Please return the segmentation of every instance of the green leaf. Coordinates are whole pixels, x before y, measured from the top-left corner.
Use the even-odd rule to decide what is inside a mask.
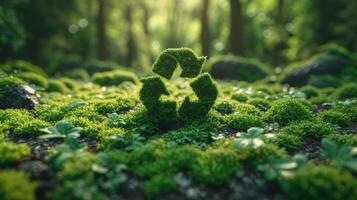
[[[82,101],[77,102],[71,103],[66,107],[70,108],[74,108],[88,105],[88,102]]]
[[[327,139],[323,139],[322,142],[322,146],[325,152],[328,157],[328,158],[332,159],[336,159],[337,155],[338,147],[336,143],[335,143],[331,140]]]
[[[256,137],[262,134],[263,132],[264,134],[264,129],[256,127],[251,127],[253,128],[249,128],[247,132],[247,135],[250,137]]]
[[[42,139],[50,139],[59,138],[63,138],[66,136],[59,134],[44,134],[46,135],[42,135],[37,138]]]
[[[355,173],[357,173],[357,159],[353,159],[355,160],[346,161],[344,164],[345,167],[350,170],[354,172]]]

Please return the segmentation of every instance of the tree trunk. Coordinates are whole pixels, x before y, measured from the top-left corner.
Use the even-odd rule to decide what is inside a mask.
[[[107,46],[106,27],[106,21],[107,23],[106,14],[106,1],[108,0],[98,0],[98,4],[97,23],[97,47],[98,59],[103,60],[107,59]]]
[[[206,56],[209,56],[210,54],[210,47],[211,43],[210,39],[210,35],[208,19],[208,13],[210,0],[203,0],[203,6],[201,12],[201,36],[200,38],[201,42],[202,54]]]
[[[136,51],[134,37],[132,27],[133,27],[132,16],[132,7],[129,1],[126,6],[125,17],[125,19],[127,23],[127,44],[126,42],[127,50],[127,55],[126,57],[128,66],[131,66],[135,57]]]
[[[243,20],[241,10],[241,4],[240,0],[230,0],[231,14],[231,18],[230,37],[229,35],[230,43],[230,52],[234,54],[235,55],[239,55],[243,53],[243,43],[242,45],[243,37]]]
[[[282,32],[284,20],[283,17],[284,17],[283,14],[284,0],[277,0],[276,13],[275,20],[275,24],[276,30],[279,35],[278,37],[280,38],[283,37]],[[275,66],[279,64],[280,60],[280,52],[282,44],[282,41],[279,41],[275,44],[274,45],[272,51],[272,64]]]

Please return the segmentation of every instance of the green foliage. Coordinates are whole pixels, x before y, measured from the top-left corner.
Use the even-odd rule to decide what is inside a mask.
[[[265,116],[268,121],[272,122],[276,122],[283,126],[287,125],[293,122],[312,119],[312,114],[310,110],[300,101],[295,99],[285,99],[287,100],[282,100],[274,103],[271,108],[267,111]]]
[[[250,97],[246,94],[242,93],[235,93],[237,94],[233,94],[231,97],[231,99],[235,100],[239,102],[246,102],[249,98]]]
[[[72,90],[75,90],[79,88],[79,83],[74,80],[70,78],[63,77],[59,79],[60,81],[64,83],[66,87]]]
[[[277,158],[282,158],[287,157],[287,155],[283,150],[279,149],[276,145],[270,144],[265,144],[267,145],[262,145],[257,148],[245,147],[247,148],[239,148],[235,147],[236,151],[240,158],[240,162],[244,168],[250,170],[248,169],[256,168],[258,165],[266,163],[269,156],[273,156]]]
[[[357,84],[348,84],[341,87],[337,90],[336,91],[335,95],[337,99],[342,100],[356,98],[357,96]]]
[[[271,181],[277,179],[282,187],[285,188],[289,187],[288,184],[287,179],[288,179],[294,176],[297,172],[299,170],[305,165],[307,161],[307,157],[303,155],[295,155],[294,157],[290,158],[285,158],[281,159],[273,157],[272,156],[268,157],[267,162],[266,164],[258,166],[258,170],[263,172],[266,180]]]
[[[153,199],[156,195],[161,194],[172,191],[175,189],[176,189],[177,185],[175,178],[171,175],[164,174],[160,174],[155,176],[149,180],[145,182],[144,187],[145,194],[147,195],[149,199]]]
[[[167,49],[161,52],[159,56],[153,65],[152,71],[170,80],[178,64],[182,69],[182,73],[181,71],[180,77],[193,78],[197,76],[201,73],[202,67],[206,59],[205,57],[198,57],[191,49],[187,48],[175,48],[177,49],[171,48],[173,49]]]
[[[129,99],[123,98],[116,98],[118,99],[104,100],[95,102],[94,107],[97,113],[104,115],[111,113],[118,113],[127,111],[131,109],[135,106],[135,102]]]
[[[331,110],[327,110],[327,111],[320,112],[317,117],[321,120],[327,123],[333,124],[334,125],[345,126],[349,124],[350,123],[350,119],[349,116],[340,112]]]
[[[329,139],[333,141],[339,145],[357,145],[357,135],[351,134],[341,134],[335,133],[337,134],[331,134],[326,136],[325,138]]]
[[[289,181],[289,187],[285,192],[293,199],[305,199],[326,200],[324,199],[338,200],[342,199],[351,200],[355,199],[357,192],[357,180],[349,173],[345,171],[340,171],[334,168],[325,166],[317,166],[307,165],[307,166],[298,171],[294,177]]]
[[[10,165],[31,154],[31,151],[29,147],[25,144],[14,144],[16,143],[1,141],[0,139],[0,156],[1,154],[0,161],[0,166],[6,166]]]
[[[305,86],[299,89],[299,91],[304,93],[307,99],[311,99],[310,98],[319,96],[320,94],[319,90],[315,87],[310,85],[306,85],[308,86]]]
[[[10,74],[11,73],[31,72],[46,77],[46,74],[40,67],[30,63],[30,62],[25,61],[21,60],[16,60],[12,61],[9,61],[1,65],[0,68],[1,69],[5,72]]]
[[[302,146],[303,142],[301,135],[297,135],[288,133],[289,132],[285,132],[283,133],[277,133],[276,135],[277,139],[273,141],[275,142],[274,143],[278,145],[279,147],[284,148],[289,151],[294,151],[298,150]]]
[[[127,81],[135,83],[139,82],[138,81],[138,79],[135,73],[129,71],[117,70],[113,70],[115,71],[103,72],[99,72],[94,74],[92,78],[93,82],[99,85],[104,86],[115,86]]]
[[[239,148],[247,148],[245,147],[253,148],[257,148],[265,144],[264,139],[273,139],[277,137],[273,134],[263,134],[265,129],[254,127],[247,129],[247,133],[240,133],[236,135],[238,138],[236,141],[236,147]]]
[[[261,98],[252,98],[248,100],[247,103],[254,106],[259,109],[259,110],[264,111],[268,110],[271,106],[271,104],[268,100]]]
[[[38,137],[41,139],[53,139],[62,138],[66,140],[67,139],[77,138],[80,136],[80,132],[84,129],[81,127],[75,127],[72,123],[65,121],[59,121],[61,122],[57,122],[55,126],[43,129],[40,130],[45,133],[47,133]]]
[[[74,69],[72,70],[67,72],[62,75],[65,77],[67,77],[72,79],[85,81],[90,80],[90,76],[87,71],[88,70],[82,69]]]
[[[234,113],[232,114],[227,116],[227,122],[228,126],[238,131],[247,131],[249,128],[254,127],[261,127],[263,124],[261,118],[261,117],[253,115],[248,114]]]
[[[35,182],[31,182],[28,174],[23,173],[25,172],[20,172],[13,170],[3,170],[1,171],[0,172],[0,199],[5,200],[34,200],[35,198],[35,192],[37,185]]]
[[[335,166],[340,169],[343,168],[350,170],[355,173],[357,172],[357,148],[355,147],[348,146],[344,145],[339,147],[337,144],[332,141],[328,139],[323,139],[321,143],[324,150],[326,156],[330,161],[333,166]]]
[[[0,122],[3,126],[4,130],[9,130],[7,131],[13,132],[18,135],[30,137],[28,136],[35,136],[39,134],[39,130],[41,129],[49,126],[49,123],[39,119],[35,118],[33,114],[27,111],[23,110],[12,109],[9,109],[5,110],[0,110]]]
[[[25,81],[29,83],[31,85],[45,89],[49,88],[48,87],[48,82],[46,78],[45,77],[33,72],[26,72],[17,74],[16,73],[16,77],[20,78]]]
[[[188,97],[183,101],[178,110],[179,117],[184,121],[190,121],[201,118],[207,115],[209,111],[215,102],[217,98],[218,94],[218,90],[216,85],[213,81],[211,77],[208,73],[203,73],[193,80],[190,84],[195,94],[198,99],[193,101]]]
[[[192,171],[189,173],[195,182],[202,184],[215,186],[220,185],[227,182],[237,171],[241,169],[241,166],[239,162],[240,157],[234,149],[225,149],[210,149],[202,153],[200,157],[193,163],[192,167]]]
[[[48,91],[51,92],[55,92],[64,93],[68,92],[68,88],[66,86],[62,81],[58,80],[50,79],[48,82]]]
[[[292,123],[292,124],[281,129],[280,132],[285,134],[294,135],[303,138],[314,138],[319,139],[327,135],[336,133],[336,131],[328,124],[324,122],[316,121],[300,121],[302,122],[298,122]]]

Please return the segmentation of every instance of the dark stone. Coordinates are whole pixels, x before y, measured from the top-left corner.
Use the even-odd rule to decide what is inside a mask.
[[[294,87],[302,86],[308,83],[311,76],[314,75],[335,75],[340,72],[348,66],[349,62],[345,59],[337,57],[331,57],[329,58],[322,58],[309,62],[298,68],[297,69],[290,72],[283,78],[282,82],[283,84],[287,84]]]
[[[49,168],[49,166],[44,163],[40,161],[27,161],[29,162],[25,162],[19,165],[19,169],[23,171],[27,172],[31,174],[31,178],[37,180],[46,180],[54,176],[54,172]]]
[[[269,75],[269,72],[264,68],[268,68],[260,63],[256,61],[251,60],[244,58],[231,56],[227,56],[214,62],[211,66],[210,73],[213,77],[217,79],[232,80],[238,80],[252,82],[264,78]]]
[[[40,96],[38,95],[34,89],[27,85],[14,85],[6,91],[5,92],[1,99],[0,105],[0,109],[9,109],[7,108],[21,109],[34,110],[35,106],[39,105]]]

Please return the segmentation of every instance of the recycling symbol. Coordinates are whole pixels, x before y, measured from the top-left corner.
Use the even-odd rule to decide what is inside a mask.
[[[141,79],[143,85],[140,91],[140,98],[147,110],[151,120],[160,124],[168,123],[179,120],[182,121],[189,121],[202,118],[207,115],[212,106],[213,106],[218,95],[218,90],[216,85],[211,76],[207,73],[201,73],[203,65],[206,59],[205,57],[197,57],[195,53],[189,48],[171,48],[163,51],[159,56],[153,65],[152,71],[161,76],[152,76]],[[182,70],[180,77],[194,79],[190,82],[190,86],[198,99],[193,100],[186,96],[183,102],[179,104],[175,101],[162,98],[164,96],[169,96],[170,94],[161,78],[162,77],[170,80],[175,70],[179,66]]]

